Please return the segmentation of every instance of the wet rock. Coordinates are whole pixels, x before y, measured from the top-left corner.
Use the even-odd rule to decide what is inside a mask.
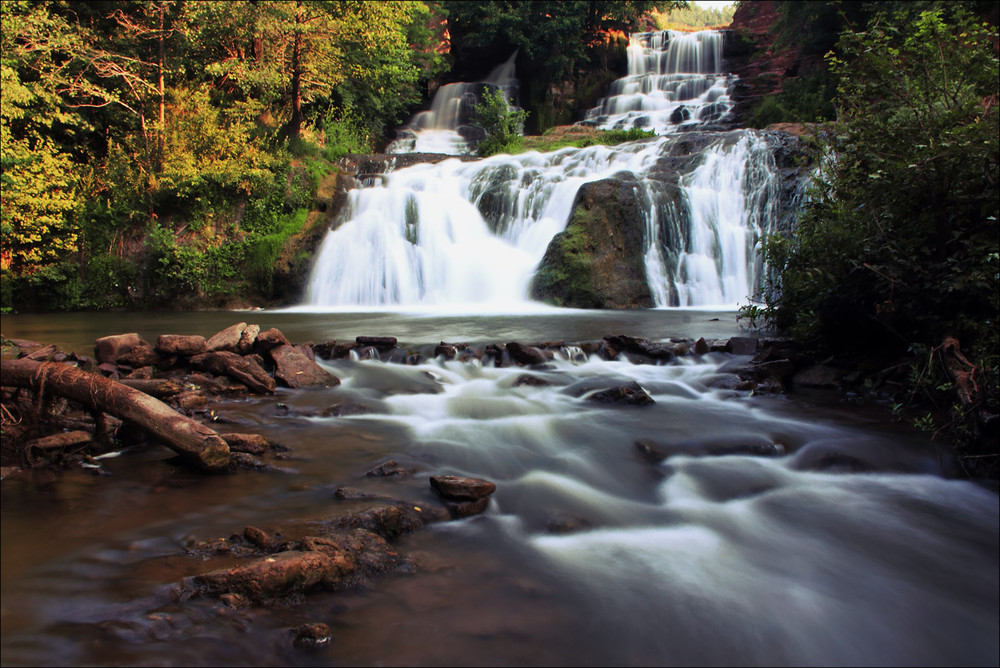
[[[133,369],[148,366],[160,365],[160,357],[151,345],[143,343],[131,349],[118,357],[117,364],[132,367]]]
[[[338,487],[334,494],[335,498],[342,500],[382,499],[387,497],[374,493],[350,487]]]
[[[105,362],[100,364],[96,369],[103,375],[116,380],[120,375],[119,369],[117,365],[109,362]]]
[[[517,342],[511,342],[506,344],[506,350],[512,359],[519,364],[528,366],[546,364],[550,358],[539,348]]]
[[[272,442],[264,436],[256,434],[230,433],[226,434],[219,434],[230,448],[230,452],[241,452],[256,455],[260,455],[265,453],[272,449]]]
[[[248,324],[242,331],[236,348],[236,352],[242,355],[248,355],[253,351],[257,336],[260,332],[260,327],[256,324]]]
[[[441,497],[453,500],[473,500],[488,497],[496,491],[496,484],[483,479],[444,475],[430,476],[430,485]]]
[[[393,477],[404,478],[410,476],[410,471],[400,467],[395,460],[391,459],[377,465],[364,474],[368,477]]]
[[[206,352],[218,352],[220,351],[233,352],[237,351],[243,330],[247,327],[247,323],[241,322],[233,325],[217,333],[208,339],[206,343]]]
[[[674,356],[674,346],[645,339],[623,335],[604,337],[610,347],[620,352],[628,352],[652,360],[662,362],[670,361]]]
[[[387,350],[397,346],[397,339],[393,337],[367,336],[357,336],[355,340],[360,346],[371,346],[383,350]]]
[[[259,458],[251,454],[242,452],[230,452],[230,459],[229,470],[251,470],[265,472],[280,472],[280,469],[265,462]]]
[[[340,380],[321,367],[299,346],[282,345],[268,351],[275,364],[275,377],[288,387],[293,388],[320,387],[332,387],[340,384]]]
[[[455,346],[441,342],[434,350],[434,357],[444,356],[444,358],[448,360],[455,359],[458,353]]]
[[[530,386],[540,387],[553,385],[552,383],[542,378],[528,374],[521,374],[513,382],[513,387]]]
[[[337,518],[332,522],[332,526],[339,529],[361,529],[379,536],[387,540],[392,540],[403,534],[410,533],[424,526],[428,519],[422,506],[403,504],[382,505],[343,517]]]
[[[756,353],[758,343],[756,339],[749,337],[732,337],[726,342],[725,351],[736,355],[752,355]]]
[[[139,347],[152,347],[136,333],[126,333],[128,334],[115,335],[98,338],[95,342],[95,356],[100,364],[110,363],[117,364],[120,358],[133,349]]]
[[[153,378],[155,374],[154,368],[151,366],[145,366],[135,369],[126,376],[126,379],[131,380],[149,380]]]
[[[465,501],[455,501],[445,500],[444,502],[452,518],[457,519],[461,519],[483,513],[488,508],[490,498],[488,497],[478,499]]]
[[[669,454],[665,449],[658,445],[647,439],[638,439],[634,444],[640,455],[645,459],[651,463],[659,463],[668,458]]]
[[[207,342],[205,338],[201,336],[177,335],[162,335],[158,337],[155,348],[161,355],[190,357],[205,352],[207,348]]]
[[[325,417],[362,415],[375,412],[375,408],[367,404],[345,397],[339,399],[328,405],[328,407],[319,413]]]
[[[203,408],[208,404],[208,399],[200,392],[196,390],[188,390],[172,397],[170,403],[181,411],[188,412]]]
[[[709,345],[704,338],[699,338],[694,344],[693,348],[693,352],[697,355],[707,355],[710,351]]]
[[[226,606],[233,609],[239,609],[247,607],[250,605],[249,599],[239,594],[230,592],[223,594],[219,597],[220,602]]]
[[[282,345],[291,345],[290,342],[281,331],[276,328],[271,328],[256,335],[255,344],[255,350],[260,353],[263,353]]]
[[[217,375],[226,375],[244,384],[253,391],[260,393],[273,393],[276,387],[274,379],[258,364],[250,359],[229,351],[217,351],[204,353],[191,358],[190,363],[196,368],[208,371]]]
[[[327,624],[315,622],[302,625],[292,629],[293,639],[293,644],[296,648],[312,650],[324,648],[332,642],[333,636],[331,629]]]
[[[329,340],[324,342],[312,345],[312,350],[314,355],[326,360],[333,359],[333,352],[337,345],[337,340]]]
[[[265,551],[272,551],[276,546],[276,542],[272,536],[266,532],[254,526],[247,526],[244,530],[243,537],[248,541],[254,545]]]
[[[652,405],[656,403],[651,396],[637,383],[633,381],[629,384],[604,390],[598,391],[586,396],[586,400],[597,403],[608,403],[641,406]]]

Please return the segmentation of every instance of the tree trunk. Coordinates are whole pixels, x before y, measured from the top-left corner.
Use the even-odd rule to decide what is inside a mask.
[[[135,423],[190,462],[207,471],[221,471],[229,465],[229,446],[216,432],[178,413],[156,398],[99,375],[89,373],[61,363],[39,362],[26,359],[4,360],[0,364],[0,385],[31,389],[38,394],[52,393],[83,404],[89,408]]]

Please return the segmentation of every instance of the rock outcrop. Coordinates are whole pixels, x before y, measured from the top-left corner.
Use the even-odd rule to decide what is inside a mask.
[[[567,227],[550,242],[532,283],[531,294],[534,299],[561,306],[600,309],[646,308],[655,305],[646,279],[644,264],[644,245],[645,211],[649,206],[643,200],[638,180],[632,173],[622,172],[614,177],[585,184],[578,191]]]

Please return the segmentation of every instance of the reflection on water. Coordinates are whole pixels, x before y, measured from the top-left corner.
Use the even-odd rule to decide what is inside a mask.
[[[666,366],[635,366],[622,362],[557,360],[547,369],[496,368],[438,360],[411,367],[345,360],[327,365],[343,381],[340,387],[224,404],[217,409],[240,429],[259,432],[294,448],[285,472],[203,477],[170,466],[166,449],[152,448],[105,461],[108,476],[40,474],[2,482],[2,647],[4,664],[219,665],[483,665],[902,664],[997,665],[1000,519],[996,494],[943,476],[940,455],[923,437],[890,429],[841,406],[832,410],[720,389],[729,355],[717,354]],[[171,584],[215,566],[180,554],[184,542],[231,535],[251,524],[269,531],[299,529],[362,506],[334,499],[336,487],[346,485],[421,503],[434,503],[426,478],[439,473],[486,477],[499,486],[485,516],[429,527],[398,542],[419,564],[415,573],[391,575],[353,592],[310,595],[299,607],[219,611],[212,600],[174,601]],[[431,325],[451,325],[458,334],[427,334],[428,321],[398,316],[317,316],[312,326],[302,314],[244,314],[265,326],[280,326],[296,341],[384,333],[417,342],[549,338],[567,324],[569,341],[588,329],[670,337],[658,314],[579,314],[564,319],[428,317]],[[644,408],[588,402],[585,389],[639,382],[657,403]],[[295,650],[288,641],[289,628],[310,621],[330,624],[336,641],[316,653]],[[157,329],[210,334],[233,321],[235,314],[192,314],[192,322],[166,321]],[[343,400],[367,405],[373,412],[349,417],[293,417]],[[364,477],[364,472],[389,457],[413,473],[405,479]],[[670,456],[652,462],[634,446],[640,439]],[[713,316],[691,312],[679,326],[697,328]],[[526,372],[542,383],[516,382]]]

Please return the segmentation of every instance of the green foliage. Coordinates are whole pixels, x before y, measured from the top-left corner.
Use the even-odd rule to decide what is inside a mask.
[[[527,115],[526,111],[511,107],[504,93],[498,90],[487,90],[483,93],[482,100],[475,108],[478,125],[486,131],[487,137],[479,144],[479,155],[484,157],[501,153],[511,154],[521,152],[521,135]]]
[[[930,350],[947,335],[958,338],[967,356],[981,368],[996,374],[998,305],[997,253],[1000,236],[1000,128],[996,106],[998,70],[995,28],[978,25],[963,11],[955,11],[949,24],[940,12],[924,12],[912,21],[893,25],[877,21],[865,32],[846,32],[839,43],[839,54],[827,56],[840,81],[837,103],[841,121],[817,176],[811,197],[791,238],[771,238],[766,245],[767,260],[782,273],[766,309],[778,328],[815,347],[847,355],[863,350],[886,360],[912,357],[915,344]]]
[[[752,128],[763,128],[773,123],[796,122],[822,122],[835,120],[836,112],[833,102],[836,91],[836,79],[825,72],[817,72],[805,77],[787,80],[778,95],[766,96],[749,114],[745,124]]]
[[[140,283],[140,279],[136,266],[131,262],[117,255],[105,254],[92,257],[88,265],[82,291],[82,304],[85,308],[100,310],[126,308],[134,305],[133,291],[137,289]]]

